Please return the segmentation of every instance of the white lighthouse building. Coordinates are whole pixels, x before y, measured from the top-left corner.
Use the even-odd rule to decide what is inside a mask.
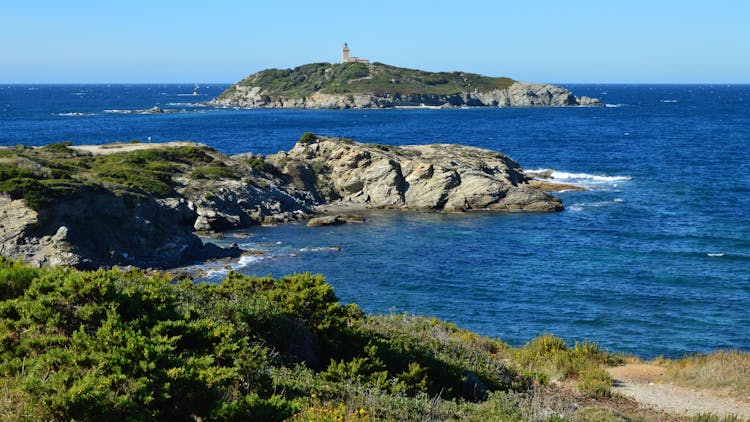
[[[341,63],[354,62],[365,63],[369,63],[369,61],[370,60],[357,57],[352,57],[350,54],[350,50],[347,43],[345,43],[342,49],[342,58]]]

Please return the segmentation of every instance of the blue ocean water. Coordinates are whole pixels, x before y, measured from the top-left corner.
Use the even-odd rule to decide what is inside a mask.
[[[519,345],[546,331],[571,341],[585,338],[599,342],[603,347],[648,357],[731,348],[750,349],[750,86],[680,85],[570,85],[575,94],[601,98],[609,107],[590,108],[405,110],[347,110],[341,111],[212,109],[191,104],[219,94],[227,85],[202,86],[194,97],[192,85],[0,85],[0,145],[30,144],[69,141],[79,144],[137,140],[195,140],[229,154],[252,151],[266,154],[289,149],[303,132],[351,137],[358,141],[394,144],[459,143],[501,150],[529,169],[553,168],[558,178],[589,186],[591,191],[559,193],[567,209],[561,213],[529,215],[482,213],[464,215],[380,212],[369,214],[367,224],[312,229],[294,224],[248,230],[243,235],[222,240],[268,251],[267,255],[244,259],[232,266],[242,272],[279,275],[301,270],[323,273],[344,302],[356,302],[368,312],[410,312],[444,318],[459,325]],[[105,110],[143,109],[156,106],[181,110],[175,114],[137,115],[111,113]]]

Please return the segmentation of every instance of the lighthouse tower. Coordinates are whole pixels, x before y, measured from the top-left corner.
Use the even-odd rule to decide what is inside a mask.
[[[347,43],[345,43],[342,49],[342,61],[340,62],[345,63],[351,61],[350,54],[350,50]]]
[[[357,57],[352,57],[350,54],[350,50],[347,43],[345,43],[342,49],[342,58],[341,63],[353,62],[360,63],[369,63],[369,61],[370,60]]]

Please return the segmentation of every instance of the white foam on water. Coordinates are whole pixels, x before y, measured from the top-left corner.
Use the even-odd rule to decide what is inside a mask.
[[[661,103],[678,103],[678,100],[674,99],[670,99],[666,100],[660,100]]]
[[[616,176],[604,174],[595,174],[559,171],[552,169],[539,168],[541,169],[529,169],[525,172],[530,176],[536,179],[572,185],[589,189],[600,190],[617,190],[623,182],[632,180],[631,176]]]
[[[184,102],[171,102],[167,103],[168,106],[185,107],[206,107],[206,105],[200,103]]]
[[[340,247],[334,247],[304,247],[299,250],[301,252],[323,252],[340,251]]]
[[[625,106],[627,104],[610,104],[606,103],[605,106],[605,107],[610,108],[617,108]]]
[[[721,257],[725,255],[724,253],[707,253],[707,256],[712,257]]]
[[[67,112],[63,113],[57,113],[54,115],[61,116],[71,117],[84,116],[90,116],[94,115],[94,113],[80,112]]]
[[[206,278],[214,278],[223,277],[227,275],[229,271],[230,270],[224,269],[210,269],[206,271]]]
[[[629,176],[611,176],[604,174],[574,173],[570,173],[563,171],[552,170],[552,178],[556,180],[562,180],[571,182],[580,181],[586,181],[607,183],[612,182],[622,182],[634,179]]]
[[[255,255],[242,255],[237,262],[232,265],[232,269],[236,269],[248,266],[261,260],[262,258],[261,256]]]

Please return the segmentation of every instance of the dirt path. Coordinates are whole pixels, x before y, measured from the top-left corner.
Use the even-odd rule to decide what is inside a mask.
[[[201,144],[192,142],[174,141],[175,142],[157,143],[121,143],[98,145],[75,145],[68,147],[76,150],[88,152],[95,155],[105,155],[117,153],[148,149],[168,147],[189,146],[200,146]]]
[[[720,396],[711,391],[681,387],[667,383],[663,378],[664,368],[652,365],[631,363],[624,366],[611,368],[607,371],[615,378],[614,391],[632,399],[641,404],[681,416],[692,416],[702,413],[715,413],[722,416],[732,414],[750,420],[750,404],[741,402],[731,398]]]

